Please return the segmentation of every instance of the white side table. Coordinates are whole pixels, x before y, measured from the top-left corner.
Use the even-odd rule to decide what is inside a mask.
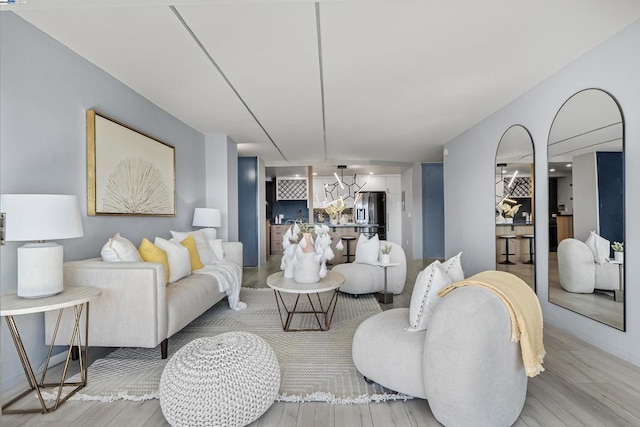
[[[378,302],[384,304],[388,304],[393,303],[393,293],[387,291],[387,269],[390,267],[400,266],[400,263],[384,263],[378,262],[376,266],[384,268],[384,288],[383,292],[378,292],[377,294]]]
[[[49,297],[33,299],[18,297],[16,293],[1,294],[0,305],[0,314],[6,321],[28,381],[29,389],[8,402],[2,406],[2,414],[21,413],[47,413],[55,410],[70,397],[87,385],[89,302],[101,295],[101,290],[97,288],[82,286],[76,287],[65,287],[61,293]],[[46,312],[53,310],[59,310],[58,321],[54,332],[41,379],[37,381],[32,367],[21,339],[14,317],[18,315]],[[49,365],[60,320],[65,309],[73,306],[75,314],[74,328],[62,375],[59,383],[45,383],[45,378]],[[80,352],[79,362],[81,378],[80,382],[64,382],[74,346],[82,349],[82,340],[80,330],[80,322],[83,310],[85,314],[84,352]],[[41,408],[6,409],[34,390],[40,402]],[[51,406],[47,407],[42,395],[42,389],[55,386],[58,390],[56,400]],[[76,387],[65,396],[61,399],[63,388],[69,386]]]
[[[614,301],[619,302],[624,302],[624,276],[623,272],[624,268],[624,261],[615,260],[614,258],[607,258],[607,262],[618,265],[619,275],[619,289],[614,291]]]

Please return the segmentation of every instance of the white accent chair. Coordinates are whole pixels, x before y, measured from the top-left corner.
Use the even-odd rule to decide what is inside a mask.
[[[519,344],[511,341],[511,321],[504,304],[492,291],[474,286],[467,286],[455,290],[440,301],[435,308],[427,329],[422,331],[408,331],[409,308],[391,309],[375,315],[362,322],[354,334],[352,355],[356,369],[368,379],[395,391],[426,399],[436,419],[445,426],[463,427],[468,426],[511,426],[519,417],[525,402],[527,381]]]
[[[559,278],[561,287],[568,292],[579,293],[593,293],[595,289],[602,290],[615,290],[619,289],[619,283],[618,266],[607,262],[600,264],[596,262],[592,251],[586,244],[579,240],[571,238],[560,241],[557,250]]]
[[[332,270],[343,274],[345,279],[343,284],[340,288],[341,292],[357,295],[374,293],[383,291],[384,287],[384,268],[374,265],[354,262],[336,265]],[[387,268],[387,291],[397,295],[402,293],[405,285],[407,267],[406,256],[404,251],[400,245],[392,242],[381,240],[379,243],[380,248],[388,244],[392,246],[390,254],[390,263],[400,263],[400,265]]]

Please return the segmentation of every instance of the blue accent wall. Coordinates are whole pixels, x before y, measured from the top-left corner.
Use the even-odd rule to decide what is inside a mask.
[[[599,234],[611,242],[624,242],[624,153],[620,152],[596,152],[597,169],[598,195]]]
[[[280,214],[284,214],[284,220],[297,220],[299,210],[301,210],[302,218],[303,222],[308,222],[308,217],[309,211],[307,207],[307,200],[285,200],[283,201],[275,201],[273,204],[273,213],[272,218],[274,219]]]
[[[422,210],[423,214],[422,218],[423,234],[423,258],[444,258],[444,184],[443,163],[426,163],[422,165]]]
[[[258,184],[257,180],[258,176],[258,163],[256,157],[238,157],[238,192],[239,234],[239,241],[243,243],[243,262],[244,266],[258,266],[258,231],[257,227],[258,221],[258,211],[257,200]]]

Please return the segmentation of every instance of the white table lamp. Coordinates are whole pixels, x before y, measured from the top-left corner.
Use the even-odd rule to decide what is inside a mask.
[[[216,239],[217,233],[214,227],[221,227],[221,213],[219,209],[211,208],[195,208],[192,226],[199,227],[205,227],[203,230],[207,239]]]
[[[5,241],[28,241],[36,243],[28,243],[18,249],[17,295],[26,298],[38,298],[57,294],[63,290],[63,247],[54,242],[45,242],[45,240],[75,238],[83,236],[82,220],[77,197],[72,195],[32,194],[3,194],[0,198],[0,209],[6,214],[5,227]]]

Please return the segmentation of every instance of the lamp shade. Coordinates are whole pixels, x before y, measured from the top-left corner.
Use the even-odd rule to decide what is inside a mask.
[[[37,194],[3,194],[0,198],[0,208],[6,213],[5,232],[5,241],[40,241],[83,237],[82,221],[77,196],[71,195]]]
[[[221,227],[221,213],[219,209],[211,208],[195,208],[193,220],[192,225],[199,227]]]

